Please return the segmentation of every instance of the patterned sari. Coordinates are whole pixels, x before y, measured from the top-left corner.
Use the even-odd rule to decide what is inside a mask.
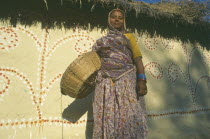
[[[147,125],[145,115],[145,111],[144,98],[142,97],[137,98],[136,87],[136,68],[133,62],[132,57],[132,53],[130,43],[128,39],[120,32],[116,30],[110,30],[107,36],[100,38],[93,47],[93,51],[97,51],[100,57],[102,62],[102,66],[98,73],[93,103],[94,128],[93,131],[93,139],[145,139],[147,132]]]

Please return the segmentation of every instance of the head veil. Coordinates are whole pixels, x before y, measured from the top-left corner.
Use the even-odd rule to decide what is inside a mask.
[[[111,25],[110,21],[111,15],[112,12],[117,11],[121,11],[119,12],[123,13],[124,21],[124,27],[122,31],[126,31],[126,27],[125,14],[121,9],[117,8],[118,9],[114,9],[109,12],[108,17],[108,24],[111,29],[116,29]]]

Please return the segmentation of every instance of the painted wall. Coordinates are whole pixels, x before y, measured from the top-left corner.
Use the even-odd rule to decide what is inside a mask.
[[[95,40],[106,34],[96,30],[91,32],[79,29],[72,30],[42,29],[40,25],[29,27],[22,26],[12,27],[2,23],[0,25],[0,139],[8,139],[80,139],[91,138],[93,124],[92,109],[92,93],[87,98],[76,100],[67,96],[63,96],[60,92],[60,80],[63,73],[70,63],[81,54],[90,50]],[[210,53],[197,44],[183,44],[182,42],[174,40],[168,40],[157,36],[152,38],[145,34],[143,34],[137,39],[143,55],[143,60],[148,81],[148,94],[145,98],[147,103],[149,131],[148,139],[183,139],[187,138],[206,139],[210,137],[210,114]]]

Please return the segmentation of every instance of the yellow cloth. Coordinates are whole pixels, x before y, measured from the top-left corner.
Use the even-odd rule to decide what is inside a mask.
[[[136,40],[135,36],[131,33],[125,33],[127,34],[123,34],[125,35],[127,39],[129,39],[131,44],[133,55],[133,59],[134,59],[139,56],[142,57],[142,55],[139,47]]]

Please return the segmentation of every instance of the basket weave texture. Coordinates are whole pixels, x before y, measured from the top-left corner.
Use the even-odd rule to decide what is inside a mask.
[[[101,67],[101,63],[100,58],[96,52],[89,52],[83,54],[73,61],[68,67],[64,73],[62,77],[60,85],[61,89],[61,93],[65,95],[69,95],[71,97],[79,99],[82,98],[86,97],[87,95],[91,93],[95,85],[95,79],[97,72],[100,68]]]

